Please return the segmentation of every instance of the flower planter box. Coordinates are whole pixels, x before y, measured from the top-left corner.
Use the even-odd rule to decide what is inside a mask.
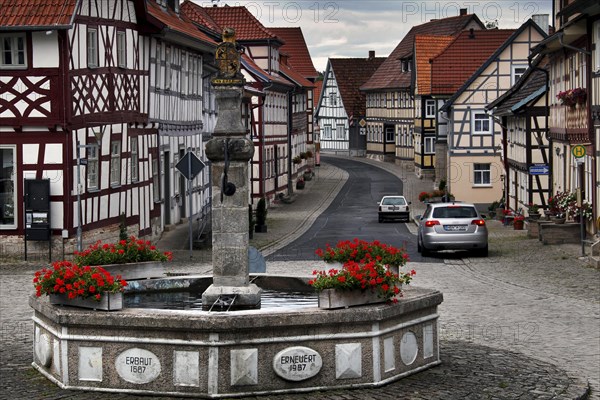
[[[385,303],[386,301],[378,296],[377,292],[373,292],[369,289],[365,290],[348,290],[326,289],[319,292],[318,303],[318,307],[322,309],[329,309],[344,308],[363,305],[381,303]]]
[[[69,299],[66,294],[49,294],[49,300],[51,304],[77,307],[97,310],[112,311],[121,310],[123,307],[123,292],[118,292],[116,293],[103,293],[101,298],[99,301],[92,298],[83,299],[81,298]]]
[[[156,278],[164,277],[165,271],[164,263],[156,261],[149,261],[147,262],[117,264],[105,265],[101,266],[114,277],[120,275],[123,280],[134,280]]]
[[[303,173],[303,176],[305,181],[308,181],[312,180],[312,173],[305,173],[307,172]]]

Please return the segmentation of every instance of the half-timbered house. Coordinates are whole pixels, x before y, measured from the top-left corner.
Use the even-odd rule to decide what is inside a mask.
[[[150,0],[147,4],[149,19],[158,29],[155,34],[148,35],[143,47],[148,50],[150,79],[148,89],[149,99],[148,125],[156,131],[158,139],[158,150],[153,161],[152,169],[156,183],[152,195],[155,202],[161,206],[161,219],[156,228],[177,224],[184,218],[197,218],[202,225],[210,220],[209,168],[205,168],[191,181],[191,191],[188,187],[188,179],[175,167],[187,152],[192,152],[202,160],[207,161],[204,152],[204,144],[211,137],[216,120],[216,107],[210,79],[215,71],[213,65],[216,42],[204,33],[198,30],[191,20],[182,15],[178,1]]]
[[[430,72],[431,97],[435,100],[435,105],[430,101],[431,106],[436,106],[438,111],[437,115],[435,139],[428,140],[435,140],[435,178],[437,182],[448,181],[448,117],[446,113],[440,110],[443,103],[458,91],[461,87],[486,60],[513,34],[515,30],[489,29],[491,30],[463,31],[459,34],[440,52],[429,60]],[[469,57],[464,56],[468,53]]]
[[[548,81],[547,60],[541,56],[508,91],[486,107],[499,122],[502,131],[504,178],[504,186],[503,190],[506,207],[513,210],[521,210],[524,215],[528,214],[529,205],[534,204],[541,209],[548,209],[548,200],[552,193],[550,172],[552,168],[551,162],[550,145],[548,134],[548,118],[547,95]]]
[[[461,9],[459,16],[433,20],[413,27],[411,29],[368,81],[361,88],[367,95],[367,152],[371,156],[378,157],[382,159],[407,162],[411,165],[415,163],[414,136],[415,109],[414,92],[414,40],[417,35],[453,36],[466,29],[484,29],[484,25],[475,14],[467,14],[467,9]]]
[[[157,153],[158,140],[147,127],[148,105],[149,64],[142,34],[146,16],[144,2],[120,0],[109,1],[61,2],[59,6],[50,6],[41,0],[24,1],[6,0],[0,8],[0,31],[2,50],[0,69],[0,148],[4,175],[9,181],[10,193],[3,198],[3,218],[0,231],[4,248],[22,254],[23,235],[30,221],[24,217],[24,179],[48,179],[50,196],[50,239],[58,242],[65,237],[69,251],[77,236],[78,248],[103,234],[113,238],[120,224],[125,223],[132,234],[145,235],[153,231],[153,220],[161,214],[153,198],[152,166]]]
[[[359,90],[360,86],[369,79],[386,58],[375,57],[375,52],[370,50],[368,58],[332,58],[328,60],[316,113],[316,118],[320,132],[320,150],[326,152],[342,153],[352,156],[366,156],[367,137],[365,102],[366,98],[364,93]]]
[[[508,38],[442,106],[441,111],[446,112],[449,118],[448,141],[448,184],[450,192],[454,194],[457,200],[465,200],[479,204],[489,204],[501,198],[503,185],[501,180],[504,170],[501,160],[502,142],[501,130],[484,108],[509,89],[527,69],[530,50],[547,36],[544,31],[530,19],[513,32]],[[474,30],[468,33],[475,37],[482,32]]]
[[[436,133],[438,125],[443,122],[437,111],[443,104],[443,100],[438,97],[433,98],[431,87],[431,60],[450,44],[455,37],[451,36],[416,35],[414,55],[415,59],[414,84],[415,111],[414,128],[414,155],[415,173],[419,176],[434,174],[437,181],[436,188],[444,177],[439,175],[435,175],[435,170],[445,170],[445,164],[438,165],[438,162],[445,159],[445,157],[436,157],[436,151],[443,152],[445,140],[436,141]],[[440,138],[445,139],[444,131],[440,131]]]
[[[541,43],[533,52],[548,55],[550,79],[549,96],[549,134],[552,141],[552,183],[554,192],[582,190],[584,200],[593,205],[593,224],[589,220],[588,231],[597,232],[600,222],[600,206],[598,202],[600,195],[600,171],[597,161],[597,148],[600,138],[600,32],[600,6],[596,0],[580,0],[562,1],[554,0],[556,32]]]

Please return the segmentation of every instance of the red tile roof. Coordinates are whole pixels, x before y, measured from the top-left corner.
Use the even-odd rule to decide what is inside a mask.
[[[180,9],[183,14],[188,18],[194,22],[202,26],[220,37],[222,29],[206,12],[204,8],[188,0],[187,0],[181,4]]]
[[[361,85],[369,79],[372,75],[382,64],[387,59],[383,57],[376,57],[372,58],[333,58],[329,59],[330,66],[335,76],[338,87],[347,115],[356,117],[365,115],[366,107],[366,94],[360,91]]]
[[[315,82],[315,87],[313,90],[313,109],[317,109],[323,85],[323,80],[319,80]]]
[[[432,21],[413,27],[410,30],[381,66],[365,84],[361,88],[361,90],[373,90],[403,88],[410,87],[411,81],[411,72],[402,72],[401,61],[404,58],[410,58],[414,50],[414,39],[416,35],[422,34],[444,36],[455,35],[467,27],[479,27],[484,30],[484,26],[477,16],[473,14],[451,17]]]
[[[444,36],[418,35],[415,38],[415,45],[416,83],[416,94],[423,95],[431,94],[431,66],[430,62],[433,57],[438,55],[441,51],[445,49],[454,38],[453,36]]]
[[[217,44],[214,40],[198,29],[191,20],[186,17],[183,13],[179,16],[171,10],[166,11],[153,1],[147,1],[148,14],[160,21],[165,26],[172,30],[211,45],[216,46]]]
[[[306,78],[310,78],[315,79],[318,75],[313,63],[301,29],[302,28],[296,27],[285,28],[281,27],[279,28],[268,28],[271,32],[284,41],[284,45],[279,48],[280,52],[285,53],[289,56],[288,63],[295,70],[300,73]]]
[[[431,69],[432,73],[431,84],[432,94],[454,94],[473,74],[516,30],[507,30],[493,29],[489,30],[474,31],[472,35],[470,31],[464,31],[453,40],[440,54],[433,58]]]
[[[242,67],[256,79],[263,82],[270,82],[275,83],[286,86],[293,86],[293,84],[288,80],[276,74],[269,74],[261,68],[246,54],[242,53],[241,58]]]
[[[70,25],[75,11],[77,0],[0,0],[0,27],[5,29],[16,28],[41,28],[66,27]]]
[[[224,29],[228,27],[236,29],[236,41],[271,40],[275,39],[279,41],[276,36],[261,24],[245,7],[239,6],[229,7],[231,6],[224,6],[222,7],[203,7],[204,10],[217,25]]]

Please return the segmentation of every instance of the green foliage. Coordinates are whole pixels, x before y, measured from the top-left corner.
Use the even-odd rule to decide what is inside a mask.
[[[123,212],[120,216],[121,220],[119,227],[119,240],[127,240],[128,238],[127,228],[126,217],[124,213]]]

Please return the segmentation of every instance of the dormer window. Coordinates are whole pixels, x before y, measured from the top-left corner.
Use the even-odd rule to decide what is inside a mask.
[[[411,60],[409,59],[403,59],[401,62],[402,73],[403,72],[410,72],[411,70]]]

